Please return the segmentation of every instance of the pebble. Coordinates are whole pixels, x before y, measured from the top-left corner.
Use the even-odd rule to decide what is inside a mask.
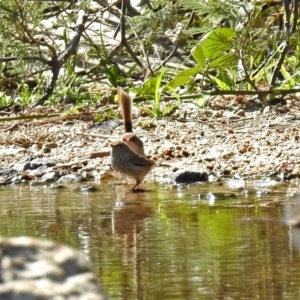
[[[192,171],[185,170],[182,170],[178,171],[174,174],[173,175],[172,181],[176,183],[191,183],[196,182],[207,181],[208,179],[208,174],[204,172]]]

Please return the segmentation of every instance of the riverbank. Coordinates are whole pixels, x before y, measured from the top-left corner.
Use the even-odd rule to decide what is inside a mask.
[[[300,111],[297,99],[287,96],[283,104],[262,108],[255,107],[252,99],[246,97],[218,96],[211,100],[205,109],[191,103],[175,103],[179,107],[169,118],[158,120],[146,114],[142,107],[134,107],[134,128],[136,133],[144,141],[146,154],[157,162],[157,166],[145,180],[171,181],[177,171],[187,170],[207,173],[215,178],[240,177],[245,179],[265,177],[275,177],[279,179],[291,179],[300,177],[300,150],[299,146],[300,132]],[[0,156],[0,185],[30,182],[34,184],[83,180],[113,180],[117,178],[110,168],[110,147],[108,139],[119,138],[124,131],[120,121],[111,121],[103,124],[94,121],[96,115],[107,110],[107,106],[83,106],[74,114],[71,106],[39,107],[18,113],[2,113],[2,118],[6,117],[11,118],[0,123],[1,133]],[[111,105],[111,109],[118,111],[118,105]]]

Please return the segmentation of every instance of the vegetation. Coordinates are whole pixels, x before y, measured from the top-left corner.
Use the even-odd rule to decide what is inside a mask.
[[[3,0],[0,4],[0,85],[1,89],[0,106],[5,107],[16,104],[34,106],[49,103],[57,103],[67,98],[74,98],[77,104],[97,101],[110,87],[127,86],[144,98],[153,100],[152,106],[147,111],[157,117],[164,117],[173,110],[174,106],[162,106],[160,102],[171,95],[177,100],[190,99],[202,99],[207,94],[223,94],[255,93],[262,98],[268,95],[274,95],[299,92],[299,71],[300,51],[298,21],[298,1],[246,1],[235,0],[225,1],[213,0],[205,1],[183,0],[174,1],[166,0],[142,1],[140,12],[128,4],[127,7],[117,4],[110,6],[103,1],[47,1]],[[111,34],[119,37],[119,43],[111,48],[111,36],[107,36],[101,28],[107,28],[110,19],[114,15],[120,17]],[[171,46],[165,48],[164,53],[156,49],[168,41]],[[174,56],[182,60],[175,66],[170,63]],[[138,79],[139,85],[134,84]]]

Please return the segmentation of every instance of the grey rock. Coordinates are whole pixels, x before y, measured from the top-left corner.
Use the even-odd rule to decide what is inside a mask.
[[[42,176],[42,174],[44,174],[47,170],[51,169],[46,166],[48,165],[43,165],[35,169],[29,171],[29,174],[35,176]]]
[[[12,169],[0,169],[0,176],[11,175],[16,174],[16,171]]]
[[[90,264],[85,254],[66,246],[60,245],[50,241],[45,241],[28,237],[20,237],[16,238],[0,238],[0,265],[1,269],[0,278],[0,300],[77,300],[101,300],[108,299],[103,293],[97,282],[97,279],[91,270]]]
[[[122,120],[117,119],[113,119],[113,120],[106,121],[100,124],[97,124],[88,131],[91,132],[92,132],[96,130],[105,131],[110,131],[122,125],[123,124]]]
[[[31,179],[26,175],[25,174],[23,175],[17,175],[11,178],[7,183],[8,184],[18,184],[27,182]]]
[[[44,182],[53,182],[57,181],[60,176],[58,172],[54,171],[50,172],[49,172],[42,176],[41,181]]]
[[[22,172],[28,170],[30,168],[30,164],[29,162],[26,162],[22,163],[18,163],[13,166],[12,169],[17,171]]]
[[[73,182],[78,182],[79,180],[77,176],[73,174],[70,174],[63,176],[58,180],[58,184],[61,184]]]
[[[56,165],[57,164],[56,160],[47,158],[39,158],[32,160],[30,163],[30,168],[31,170],[36,169],[42,166],[52,167]]]

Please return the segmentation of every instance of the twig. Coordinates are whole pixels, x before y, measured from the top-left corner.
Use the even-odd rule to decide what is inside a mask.
[[[250,77],[246,67],[244,58],[243,54],[243,50],[242,48],[239,52],[238,50],[239,59],[240,57],[241,64],[243,68],[244,74],[245,74],[244,77],[249,84],[250,84],[252,88],[256,90],[257,89],[256,86],[253,81]]]
[[[178,49],[181,43],[180,43],[181,41],[179,37],[179,39],[176,46],[175,44],[175,47],[168,56],[168,57],[164,59],[160,65],[156,68],[155,68],[154,72],[158,71],[160,69],[174,56]],[[182,30],[187,30],[191,23],[192,23],[194,16],[194,11],[192,11],[191,15],[186,25]]]
[[[224,95],[256,95],[260,96],[275,95],[282,95],[282,96],[290,94],[300,93],[300,89],[291,89],[289,90],[274,90],[256,91],[234,90],[228,90],[224,91],[216,90],[208,91],[202,90],[201,93],[197,94],[193,94],[180,96],[181,101],[182,100],[189,99],[195,99],[200,97],[204,94],[205,95],[211,96]],[[178,98],[174,96],[167,96],[163,97],[162,95],[161,100],[161,101],[165,101],[178,100]],[[145,97],[135,97],[133,101],[138,102],[145,101]]]
[[[299,1],[297,0],[292,0],[291,3],[291,7],[292,7],[291,9],[293,13],[293,22],[291,30],[291,31],[293,34],[296,30],[298,18],[298,11]]]
[[[0,122],[14,121],[17,120],[28,120],[37,119],[52,118],[60,116],[62,114],[46,114],[44,115],[38,115],[20,116],[10,117],[0,118]]]
[[[108,139],[106,138],[116,139],[120,139],[120,137],[111,135],[103,135],[99,134],[85,133],[75,132],[76,135],[89,136],[103,138]],[[68,132],[63,132],[66,134],[70,135],[70,133]]]
[[[290,20],[291,18],[291,12],[289,4],[289,0],[283,0],[282,3],[283,1],[283,6],[285,14],[285,30],[286,32],[290,32],[291,26]]]
[[[280,71],[282,65],[284,61],[286,53],[288,52],[289,47],[289,43],[286,41],[284,41],[281,46],[283,48],[277,63],[275,67],[269,84],[272,86],[275,85],[276,80]]]
[[[115,46],[115,47],[111,52],[109,56],[110,59],[113,59],[112,58],[119,49],[120,49],[123,45],[132,57],[133,59],[138,65],[142,70],[146,71],[145,68],[138,58],[132,50],[127,41],[126,36],[125,17],[126,13],[127,3],[128,0],[122,0],[122,5],[120,18],[120,22],[117,29],[116,30],[115,35],[116,37],[116,33],[120,30],[121,34],[121,40],[119,44]]]
[[[83,32],[85,28],[84,25],[87,19],[87,15],[84,10],[80,10],[78,14],[78,19],[76,24],[74,36],[64,51],[63,51],[58,55],[53,55],[51,63],[52,71],[53,76],[50,83],[46,89],[46,93],[32,105],[34,107],[40,105],[42,105],[45,101],[49,99],[49,98],[53,92],[60,70],[63,65],[70,57],[76,53],[79,42]]]
[[[282,51],[273,72],[272,76],[271,77],[270,84],[272,87],[275,83],[286,55],[289,49],[289,45],[288,38],[291,33],[295,31],[297,23],[298,10],[298,3],[294,3],[299,1],[293,0],[291,6],[292,6],[297,4],[297,6],[293,8],[294,15],[294,19],[292,27],[291,24],[291,10],[290,5],[288,0],[283,0],[283,6],[285,14],[285,34],[288,36],[286,40],[282,42],[281,47],[282,45]]]

